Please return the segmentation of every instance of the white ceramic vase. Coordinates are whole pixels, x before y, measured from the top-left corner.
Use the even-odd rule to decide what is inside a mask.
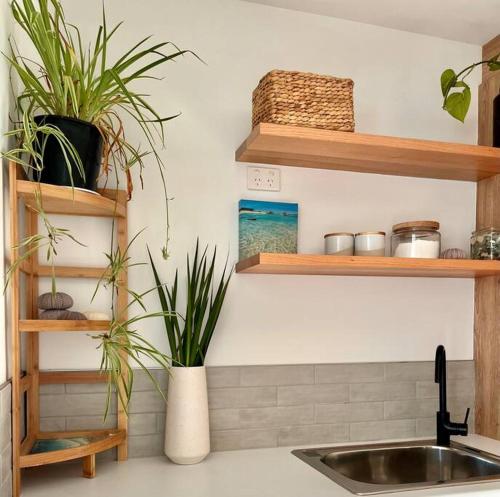
[[[169,459],[178,464],[195,464],[200,462],[210,453],[209,420],[206,373],[205,366],[198,367],[172,367],[168,387],[168,396],[166,414],[165,441],[165,453]]]

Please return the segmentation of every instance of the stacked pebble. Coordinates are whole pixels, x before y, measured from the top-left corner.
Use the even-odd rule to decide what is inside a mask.
[[[71,296],[62,292],[56,292],[55,294],[49,293],[42,294],[38,298],[38,307],[43,310],[39,314],[39,319],[52,320],[85,320],[86,316],[79,312],[69,310],[69,308],[73,306],[73,300]]]

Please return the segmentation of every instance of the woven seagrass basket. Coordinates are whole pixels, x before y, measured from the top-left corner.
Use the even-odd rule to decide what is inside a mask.
[[[354,131],[353,90],[353,80],[322,75],[292,71],[272,70],[261,79],[252,96],[253,109],[252,116],[252,128],[262,122],[343,131]]]

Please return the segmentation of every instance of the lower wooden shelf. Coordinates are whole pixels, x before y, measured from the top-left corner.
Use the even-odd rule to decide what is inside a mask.
[[[260,253],[237,263],[235,271],[239,273],[260,274],[320,275],[361,276],[413,277],[466,278],[473,278],[500,275],[500,261],[457,259],[427,259],[379,257],[345,256],[294,254]]]
[[[28,319],[28,320],[19,320],[19,331],[24,332],[69,332],[92,331],[104,331],[109,330],[110,321],[94,320],[41,320]]]
[[[20,467],[23,468],[44,465],[76,459],[101,452],[117,446],[125,440],[126,434],[125,430],[98,430],[66,432],[55,432],[39,433],[34,442],[29,449],[29,453],[20,456]]]

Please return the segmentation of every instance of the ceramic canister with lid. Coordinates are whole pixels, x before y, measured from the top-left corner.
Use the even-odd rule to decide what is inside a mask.
[[[394,225],[391,240],[391,252],[393,257],[414,258],[439,258],[441,245],[441,236],[438,230],[440,225],[438,221],[413,221]]]
[[[343,255],[348,256],[354,254],[354,233],[340,232],[338,233],[329,233],[324,236],[325,244],[325,254],[330,255]]]
[[[385,232],[381,231],[374,232],[360,232],[355,235],[355,255],[360,256],[385,256]]]

